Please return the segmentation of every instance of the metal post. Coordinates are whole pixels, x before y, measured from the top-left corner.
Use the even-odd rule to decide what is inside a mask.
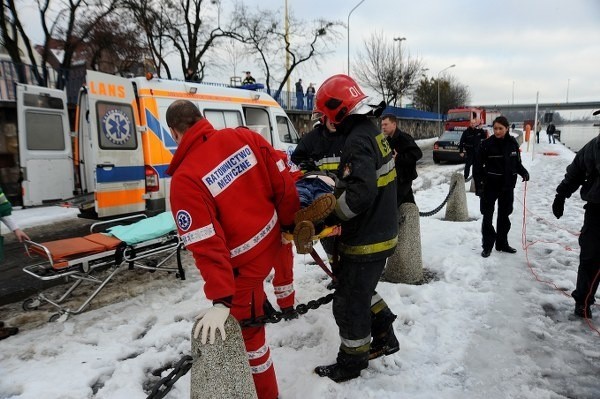
[[[440,74],[446,70],[452,68],[456,66],[454,63],[438,72],[437,77],[437,94],[438,110],[439,126],[439,133],[441,136],[442,130],[441,124],[442,120],[441,114],[440,99]]]
[[[403,64],[401,45],[402,41],[406,40],[406,38],[404,37],[394,37],[393,39],[394,41],[398,41],[399,47],[399,70],[402,80],[402,62]],[[399,99],[399,107],[402,107],[402,92],[400,92]]]
[[[289,28],[288,5],[288,0],[285,0],[285,41],[287,46],[289,39]],[[290,99],[291,88],[290,84],[291,84],[289,77],[286,82],[287,94],[287,109],[292,109],[291,104],[291,97]],[[290,59],[288,50],[286,53],[286,74],[289,69]]]
[[[348,15],[347,22],[347,67],[348,75],[350,75],[350,17],[354,10],[364,2],[366,0],[362,0],[353,8],[352,8]]]

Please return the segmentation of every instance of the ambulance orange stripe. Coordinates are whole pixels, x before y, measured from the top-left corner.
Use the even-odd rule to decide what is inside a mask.
[[[126,205],[144,202],[143,196],[145,193],[145,188],[140,189],[126,190],[114,191],[100,192],[96,192],[96,200],[98,204],[98,208],[102,208]]]
[[[152,89],[139,89],[139,96],[147,96],[171,98],[180,98],[220,102],[240,103],[261,105],[268,106],[280,106],[275,100],[253,100],[249,98],[236,97],[216,95],[210,95],[199,93],[194,94],[182,92]],[[249,93],[253,93],[250,90]]]

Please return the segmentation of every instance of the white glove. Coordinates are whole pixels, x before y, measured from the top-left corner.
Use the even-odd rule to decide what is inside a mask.
[[[201,343],[205,344],[210,331],[210,338],[209,343],[214,345],[216,330],[220,330],[223,341],[226,339],[225,329],[224,325],[230,313],[230,309],[221,303],[217,303],[213,307],[203,310],[199,315],[195,317],[195,320],[201,320],[196,325],[193,336],[196,340],[202,331]]]

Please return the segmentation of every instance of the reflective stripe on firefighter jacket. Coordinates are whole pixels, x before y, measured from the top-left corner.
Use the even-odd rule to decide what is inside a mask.
[[[172,176],[171,187],[171,207],[182,241],[191,252],[206,283],[204,289],[207,298],[212,300],[232,296],[235,291],[233,269],[244,266],[281,237],[280,225],[291,225],[294,220],[294,214],[299,208],[299,200],[293,179],[281,157],[266,140],[256,133],[244,128],[215,130],[207,120],[203,119],[186,131],[167,171]]]
[[[387,258],[393,253],[396,247],[398,229],[396,195],[396,171],[391,149],[384,135],[363,115],[351,115],[337,126],[338,130],[347,136],[342,152],[338,175],[336,215],[342,220],[342,230],[339,247],[340,253],[359,261],[362,259],[375,260]]]
[[[303,136],[291,156],[292,162],[301,167],[304,172],[309,172],[316,169],[336,173],[339,167],[340,157],[341,151],[345,142],[346,136],[338,132],[330,132],[325,125],[321,124]]]

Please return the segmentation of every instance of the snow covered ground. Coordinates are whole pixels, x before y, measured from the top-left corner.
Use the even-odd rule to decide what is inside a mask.
[[[533,154],[523,152],[524,163],[532,176],[529,184],[518,183],[509,242],[520,250],[514,255],[496,252],[484,260],[480,255],[480,216],[477,196],[466,192],[471,222],[444,222],[444,211],[420,220],[424,266],[438,276],[428,284],[416,286],[380,282],[378,290],[398,317],[394,326],[402,348],[398,353],[372,361],[360,378],[341,384],[314,375],[313,367],[334,361],[339,342],[330,303],[297,319],[267,326],[282,399],[309,398],[509,398],[554,399],[561,398],[600,399],[600,333],[585,321],[571,317],[574,302],[568,295],[574,287],[578,263],[577,233],[583,222],[583,203],[578,193],[566,202],[565,215],[558,221],[550,214],[554,192],[574,154],[561,145],[540,144]],[[161,275],[138,274],[128,281],[128,271],[106,289],[91,310],[60,323],[44,323],[50,313],[40,310],[23,314],[18,303],[0,308],[0,317],[11,324],[22,326],[22,333],[0,342],[0,398],[38,399],[43,398],[144,398],[157,378],[151,371],[168,365],[190,352],[190,332],[194,315],[210,303],[203,297],[202,282],[190,259],[186,257],[187,281]],[[413,186],[420,211],[428,211],[438,206],[447,194],[451,173],[462,169],[463,165],[433,165],[422,167]],[[297,299],[300,304],[328,293],[326,275],[305,256],[297,256],[295,264]],[[23,227],[76,216],[71,210],[46,208],[14,212]],[[168,398],[189,398],[190,374],[177,381]],[[525,225],[527,252],[521,244]],[[600,307],[594,306],[596,321],[600,320]],[[270,283],[265,286],[274,304]],[[549,151],[558,152],[558,156],[542,155]],[[528,213],[523,220],[525,196]]]

